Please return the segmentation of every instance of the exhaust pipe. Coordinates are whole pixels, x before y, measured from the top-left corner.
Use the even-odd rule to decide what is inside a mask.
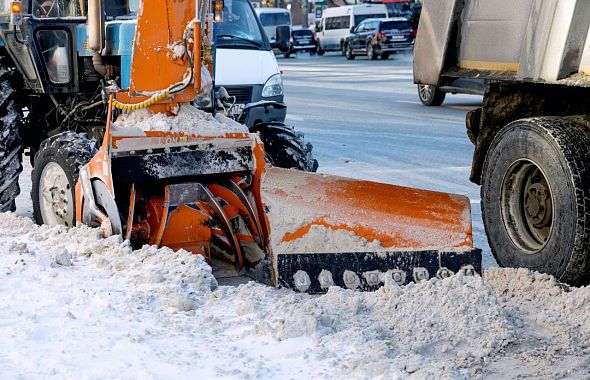
[[[107,76],[108,70],[102,59],[101,53],[104,48],[105,42],[105,18],[103,10],[104,9],[103,0],[88,0],[88,7],[87,23],[88,27],[88,48],[93,51],[92,62],[95,70],[103,77]]]

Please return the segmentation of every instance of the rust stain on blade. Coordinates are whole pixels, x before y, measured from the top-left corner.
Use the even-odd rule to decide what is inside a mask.
[[[272,234],[278,234],[277,242],[287,242],[302,238],[316,225],[331,229],[348,231],[368,241],[379,241],[383,248],[403,249],[407,248],[452,249],[472,247],[472,239],[470,204],[467,197],[452,194],[422,190],[367,181],[356,180],[321,174],[309,173],[291,170],[272,168],[267,171],[262,189],[276,209],[271,214]],[[283,224],[276,218],[286,218],[289,224]]]

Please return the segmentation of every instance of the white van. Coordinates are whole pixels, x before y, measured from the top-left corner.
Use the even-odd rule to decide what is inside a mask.
[[[387,17],[387,7],[383,4],[359,4],[361,5],[344,6],[329,8],[324,10],[319,28],[316,32],[316,38],[318,46],[318,54],[321,55],[326,51],[335,51],[340,50],[344,56],[344,41],[346,36],[350,34],[350,30],[364,20],[370,18],[383,18]]]
[[[256,8],[255,11],[258,16],[263,27],[270,41],[274,42],[276,38],[276,27],[284,25],[291,26],[291,16],[289,10],[281,8]]]
[[[237,106],[233,108],[234,112],[239,112],[247,102],[271,101],[284,102],[283,87],[281,74],[270,42],[249,0],[233,0],[224,2],[223,22],[218,25],[217,34],[215,81],[216,87],[222,87],[226,88],[230,96],[235,97]],[[262,109],[253,109],[248,120],[248,124],[275,121],[284,122],[286,114],[286,109],[271,108],[266,110]]]

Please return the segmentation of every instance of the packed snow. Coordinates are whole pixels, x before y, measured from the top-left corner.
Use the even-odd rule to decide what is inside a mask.
[[[0,378],[101,378],[115,376],[121,378],[185,378],[208,377],[247,378],[414,378],[437,377],[466,378],[505,373],[523,373],[554,377],[586,375],[590,369],[590,325],[590,288],[569,289],[550,277],[525,270],[487,269],[484,278],[459,276],[400,287],[391,283],[375,292],[363,293],[332,287],[326,295],[312,296],[250,282],[239,286],[218,286],[209,265],[200,256],[147,246],[134,251],[118,236],[100,240],[97,230],[82,226],[70,229],[35,225],[29,218],[0,214],[0,319],[0,340],[11,343],[0,345]]]
[[[187,103],[178,106],[179,108],[175,116],[171,117],[163,113],[154,113],[147,108],[138,110],[125,112],[119,116],[113,125],[113,130],[119,134],[133,134],[138,130],[145,131],[181,132],[206,136],[215,136],[224,135],[230,133],[248,133],[247,127],[219,113],[214,116],[210,113],[205,112]]]

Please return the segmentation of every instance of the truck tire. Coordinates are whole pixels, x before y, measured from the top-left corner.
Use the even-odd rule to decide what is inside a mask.
[[[423,105],[428,106],[440,106],[445,101],[446,93],[440,90],[438,87],[429,85],[418,85],[418,94],[421,101]]]
[[[482,176],[481,201],[483,220],[490,246],[498,264],[504,267],[522,267],[552,275],[561,281],[574,285],[588,284],[590,277],[590,165],[590,130],[577,118],[542,117],[518,120],[509,124],[494,138],[485,159]]]
[[[313,145],[304,139],[304,133],[295,131],[293,127],[287,126],[282,123],[262,123],[255,126],[251,129],[251,132],[259,132],[267,154],[267,159],[275,166],[283,168],[292,168],[304,171],[316,172],[318,167],[318,162],[313,156],[312,151]]]
[[[31,195],[35,222],[39,224],[62,225],[70,227],[75,225],[75,188],[81,167],[88,163],[96,152],[96,142],[90,139],[84,134],[68,131],[49,138],[42,143],[35,157],[35,165],[32,172],[32,188]]]
[[[20,193],[20,189],[18,181],[19,176],[23,169],[21,161],[22,145],[22,141],[19,132],[19,128],[22,118],[21,110],[17,106],[15,101],[17,72],[7,68],[0,64],[0,179],[0,212],[15,211],[16,207],[15,199]]]

